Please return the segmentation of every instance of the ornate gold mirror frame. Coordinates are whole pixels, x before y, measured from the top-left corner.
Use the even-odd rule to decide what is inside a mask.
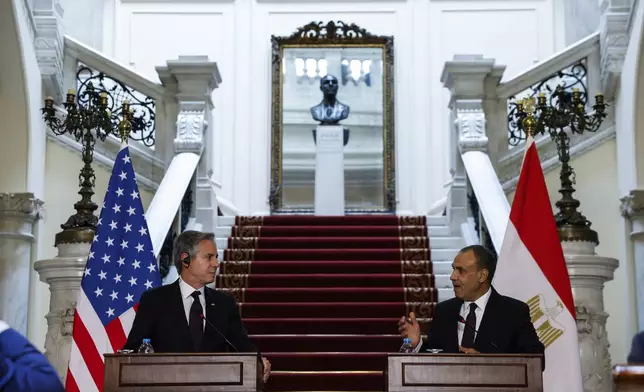
[[[283,122],[284,90],[284,51],[288,48],[305,49],[309,48],[313,50],[328,48],[342,49],[349,48],[372,48],[382,53],[382,73],[379,79],[382,83],[382,201],[380,206],[369,206],[369,208],[347,208],[346,213],[395,213],[396,205],[395,152],[394,84],[394,40],[392,36],[377,36],[356,25],[331,21],[327,23],[321,22],[312,22],[297,29],[292,35],[285,37],[271,36],[272,50],[272,127],[271,158],[271,185],[269,199],[271,213],[313,213],[313,208],[301,208],[285,206],[283,202],[283,143],[284,127]]]

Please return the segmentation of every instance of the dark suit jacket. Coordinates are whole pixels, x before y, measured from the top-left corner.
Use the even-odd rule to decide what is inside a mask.
[[[203,340],[201,347],[195,348],[192,341],[178,280],[176,282],[149,290],[142,294],[135,319],[124,348],[137,351],[144,338],[150,338],[155,352],[164,353],[199,352],[234,352],[220,335],[206,322]],[[248,336],[240,317],[235,300],[227,294],[205,287],[205,316],[236,348],[240,352],[259,352]]]
[[[0,391],[7,392],[64,392],[64,388],[56,371],[43,354],[37,349],[20,333],[12,329],[8,329],[0,334]]]
[[[630,363],[644,363],[644,330],[635,335],[632,340],[631,350],[628,356],[627,361]]]
[[[537,335],[531,320],[528,304],[510,297],[500,295],[492,286],[492,291],[485,309],[476,337],[473,348],[481,353],[514,354],[543,354],[545,350]],[[464,300],[453,298],[437,304],[427,335],[427,341],[421,346],[421,353],[428,349],[442,349],[444,353],[459,353],[459,343],[457,329],[459,321],[459,313]]]

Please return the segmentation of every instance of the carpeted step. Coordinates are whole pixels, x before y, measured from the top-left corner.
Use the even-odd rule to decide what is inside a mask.
[[[428,231],[426,226],[399,226],[395,225],[383,226],[376,226],[360,225],[356,226],[342,225],[330,226],[319,225],[315,226],[233,226],[231,235],[234,237],[315,237],[319,236],[330,237],[343,237],[348,235],[355,237],[418,236],[427,236]]]
[[[397,324],[400,318],[392,318],[256,318],[246,318],[244,323],[249,334],[296,334],[305,332],[312,334],[353,334],[374,335],[391,334],[397,332]],[[422,329],[425,330],[429,320],[427,319],[418,319]]]
[[[429,242],[428,238],[424,236],[406,237],[388,236],[390,237],[356,237],[352,236],[340,237],[327,237],[321,236],[319,237],[229,237],[228,242],[228,249],[311,249],[413,249],[426,248]]]
[[[263,352],[262,355],[269,359],[273,368],[280,369],[289,369],[295,371],[312,371],[323,369],[330,371],[345,370],[380,370],[387,369],[387,352],[315,352],[311,353],[303,352]]]
[[[272,375],[265,387],[266,392],[289,391],[386,391],[387,352],[397,352],[402,342],[397,325],[401,317],[413,310],[424,328],[431,319],[437,298],[432,266],[426,217],[383,215],[343,216],[283,215],[259,217],[237,217],[229,238],[216,282],[216,288],[232,295],[236,300],[247,331],[263,354],[272,362]]]
[[[220,274],[272,274],[285,274],[289,273],[298,274],[331,274],[354,273],[372,274],[377,273],[432,273],[432,262],[427,260],[411,261],[402,262],[398,260],[325,260],[289,261],[264,261],[251,262],[247,261],[238,262],[226,261],[220,262]]]
[[[315,216],[309,215],[305,216],[299,215],[284,215],[257,217],[237,216],[235,222],[235,226],[253,226],[257,225],[266,226],[300,226],[304,224],[308,226],[352,226],[363,225],[372,226],[376,225],[383,226],[427,226],[427,221],[425,216],[408,216],[380,215],[374,214],[372,215],[329,216]]]
[[[320,249],[313,248],[309,249],[226,249],[224,252],[224,260],[229,261],[243,261],[274,260],[285,261],[292,260],[296,261],[317,260],[424,260],[430,260],[430,253],[429,248],[409,249],[402,249],[397,248],[393,249]]]
[[[267,303],[253,303],[247,302],[239,305],[243,318],[306,318],[323,316],[327,318],[399,318],[413,311],[420,318],[432,318],[434,303],[418,302],[401,303],[385,302],[307,302],[303,303],[293,302]]]
[[[250,288],[273,287],[434,287],[434,278],[432,274],[399,274],[268,274],[218,275],[216,281],[216,287],[227,288],[233,288],[246,287]]]
[[[384,371],[308,371],[304,372],[290,371],[274,371],[266,386],[266,390],[273,391],[378,391],[382,391],[386,390]]]
[[[397,333],[397,327],[394,325],[392,329],[397,334],[383,335],[368,335],[350,334],[346,335],[334,334],[308,334],[304,335],[290,334],[283,334],[275,335],[271,334],[263,335],[249,335],[253,340],[261,352],[267,351],[280,352],[320,352],[324,351],[335,352],[375,351],[390,352],[397,352],[402,344],[402,339]]]
[[[376,287],[264,287],[260,288],[252,287],[244,290],[221,288],[221,290],[228,293],[243,302],[315,302],[322,298],[330,302],[341,302],[350,299],[357,302],[366,302],[373,301],[380,302],[423,301],[434,302],[437,297],[437,289],[431,288]]]

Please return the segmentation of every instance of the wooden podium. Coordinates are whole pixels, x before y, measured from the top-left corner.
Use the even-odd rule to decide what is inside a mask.
[[[542,355],[508,355],[486,354],[467,355],[461,354],[416,354],[412,355],[395,353],[388,356],[388,368],[387,383],[389,392],[406,392],[419,391],[430,392],[434,391],[469,392],[483,388],[487,391],[504,392],[543,392],[542,371]]]
[[[633,392],[637,391],[641,392],[644,391],[644,364],[625,364],[623,365],[615,365],[612,370],[612,374],[615,390],[619,392]]]
[[[240,354],[232,353],[220,354],[200,353],[178,354],[105,354],[105,369],[104,392],[168,392],[195,391],[208,392],[212,391],[241,392],[263,391],[263,364],[258,354]]]

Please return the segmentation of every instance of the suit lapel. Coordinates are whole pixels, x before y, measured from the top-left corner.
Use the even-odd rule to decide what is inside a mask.
[[[202,350],[211,351],[218,345],[217,342],[221,339],[216,331],[213,330],[213,325],[221,330],[220,325],[219,327],[217,309],[212,289],[206,287],[204,291],[205,293],[205,315],[209,323],[206,323],[204,337],[202,345]]]
[[[458,327],[459,313],[463,303],[463,301],[459,300],[458,301],[454,301],[454,305],[449,309],[447,324],[448,330],[447,341],[450,347],[446,347],[446,352],[459,352],[458,348],[459,344],[458,337]]]
[[[180,345],[187,352],[193,351],[193,345],[188,322],[186,318],[182,295],[179,284],[179,279],[173,284],[172,297],[169,303],[171,304],[170,309],[172,317],[177,327],[178,337],[180,341]]]
[[[490,287],[491,293],[487,303],[485,309],[476,337],[474,346],[479,352],[481,347],[486,347],[490,344],[488,342],[494,327],[495,319],[498,323],[499,319],[497,315],[498,311],[498,297],[499,295],[493,287]]]

